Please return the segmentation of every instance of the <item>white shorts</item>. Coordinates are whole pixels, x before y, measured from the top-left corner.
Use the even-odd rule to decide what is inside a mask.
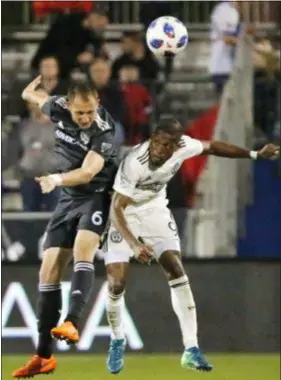
[[[171,250],[180,251],[180,242],[175,221],[169,209],[165,207],[156,207],[149,209],[139,210],[135,213],[131,213],[125,217],[129,227],[136,238],[141,237],[144,242],[152,246],[155,259],[158,260],[164,251]],[[107,237],[103,245],[105,265],[120,262],[129,262],[131,257],[133,256],[133,252],[125,240],[117,230],[111,225],[107,233]]]

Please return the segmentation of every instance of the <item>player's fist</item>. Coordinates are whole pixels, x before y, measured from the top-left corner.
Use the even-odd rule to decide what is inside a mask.
[[[267,159],[277,158],[280,153],[280,147],[276,146],[278,145],[270,144],[266,144],[262,149],[258,151],[258,157],[262,158]]]
[[[40,185],[42,193],[49,193],[55,189],[56,188],[56,184],[54,180],[53,180],[51,176],[43,176],[41,177],[37,177],[36,176],[35,181]]]
[[[153,257],[153,252],[152,247],[146,244],[141,243],[137,243],[132,247],[136,259],[143,264],[150,264],[151,261]]]

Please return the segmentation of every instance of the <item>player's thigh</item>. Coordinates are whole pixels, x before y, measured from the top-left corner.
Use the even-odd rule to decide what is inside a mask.
[[[77,214],[79,218],[77,229],[78,229],[77,235],[75,240],[74,249],[74,255],[77,259],[77,255],[79,255],[79,260],[89,260],[94,258],[94,254],[100,243],[100,239],[104,232],[108,217],[109,203],[109,198],[100,194],[96,194],[93,199],[87,201],[80,204]]]
[[[165,251],[176,251],[180,252],[180,241],[177,229],[177,227],[172,214],[169,209],[165,207],[155,208],[151,210],[144,212],[140,217],[142,222],[141,229],[141,236],[146,244],[150,244],[153,248],[154,255],[157,261]]]
[[[39,280],[40,284],[59,284],[62,279],[63,274],[66,268],[72,259],[72,250],[64,248],[57,247],[53,247],[44,251],[41,265],[39,273]]]
[[[71,218],[71,208],[69,203],[63,202],[59,202],[47,226],[45,234],[43,247],[44,251],[54,248],[61,247],[61,248],[72,249],[73,247],[76,231],[76,227],[77,221]]]
[[[105,265],[108,266],[109,264],[122,263],[128,263],[133,253],[130,247],[127,242],[116,228],[111,224],[110,224],[104,238],[102,249],[105,253],[104,257]],[[140,226],[135,216],[131,215],[126,217],[127,222],[132,232],[136,237],[140,236]]]
[[[76,237],[74,242],[73,255],[75,261],[93,261],[96,251],[99,246],[100,239],[100,235],[92,231],[88,230],[79,229],[77,232]]]
[[[106,265],[106,270],[108,285],[109,292],[113,294],[114,295],[119,295],[125,290],[127,282],[129,267],[129,262],[116,262],[118,263],[113,263]]]

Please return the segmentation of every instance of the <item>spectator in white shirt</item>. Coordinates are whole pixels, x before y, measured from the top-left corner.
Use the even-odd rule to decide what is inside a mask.
[[[219,96],[222,92],[224,86],[232,70],[235,52],[235,45],[236,45],[240,27],[239,2],[237,1],[225,1],[218,4],[214,9],[211,15],[211,54],[209,66],[209,71],[212,76],[215,87]]]

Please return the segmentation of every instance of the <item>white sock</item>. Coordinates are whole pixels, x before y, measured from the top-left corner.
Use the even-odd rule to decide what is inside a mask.
[[[124,299],[124,292],[119,295],[115,295],[111,293],[108,290],[108,295],[106,303],[107,320],[109,325],[110,326],[112,331],[111,338],[114,339],[124,339],[125,335],[123,323],[123,313],[125,304]]]
[[[188,277],[186,275],[177,279],[169,281],[169,285],[171,289],[171,297],[173,309],[178,318],[182,334],[185,350],[194,346],[198,347],[197,330],[197,321],[196,308],[194,300],[191,289],[189,283]]]

